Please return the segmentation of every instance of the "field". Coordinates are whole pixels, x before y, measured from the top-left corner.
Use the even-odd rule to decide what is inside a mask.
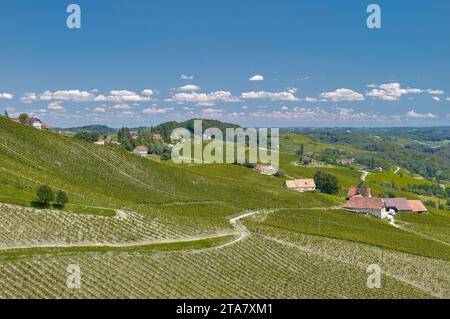
[[[449,212],[433,211],[427,216],[399,215],[399,229],[372,217],[354,215],[335,208],[344,202],[345,189],[359,182],[361,173],[349,168],[334,166],[325,168],[292,166],[299,142],[320,151],[330,146],[298,135],[288,134],[281,137],[281,168],[288,175],[294,177],[311,177],[319,169],[329,171],[337,176],[344,188],[338,196],[315,193],[302,194],[282,189],[285,178],[263,176],[246,167],[226,164],[178,165],[168,161],[137,158],[118,147],[100,146],[47,132],[41,132],[0,118],[0,237],[0,298],[229,298],[450,298],[450,283]],[[36,187],[46,183],[56,190],[63,189],[69,194],[70,202],[64,210],[37,208],[34,202]],[[367,289],[367,266],[378,263],[383,271],[382,289]],[[81,289],[72,289],[67,285],[68,265],[78,265],[82,274]],[[382,190],[380,183],[385,177],[373,174],[372,181],[376,190]]]

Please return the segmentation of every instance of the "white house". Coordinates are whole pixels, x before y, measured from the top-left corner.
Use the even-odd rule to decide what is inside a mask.
[[[148,148],[145,146],[138,146],[134,149],[133,153],[138,156],[145,157],[148,155]]]
[[[273,175],[277,173],[277,171],[273,166],[264,164],[257,164],[255,168],[259,173],[266,175]]]
[[[42,130],[42,122],[37,118],[36,118],[33,117],[28,119],[27,124],[35,128],[40,130],[41,128]]]

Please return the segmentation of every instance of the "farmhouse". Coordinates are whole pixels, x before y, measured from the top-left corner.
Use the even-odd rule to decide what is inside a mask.
[[[364,192],[363,190],[357,187],[350,187],[348,191],[348,194],[347,199],[349,199],[351,198],[359,195],[365,197],[372,197],[372,193],[371,188],[367,188],[365,192],[365,194],[363,194]]]
[[[130,131],[129,135],[130,139],[135,140],[139,138],[139,132],[137,131]]]
[[[421,214],[422,213],[428,213],[428,210],[422,202],[423,201],[417,200],[408,200],[408,202],[411,208],[411,211],[417,213]]]
[[[302,157],[301,164],[304,165],[308,165],[312,163],[313,163],[314,159],[311,157],[306,155]]]
[[[344,209],[351,212],[365,214],[369,214],[381,218],[386,218],[387,216],[386,206],[383,200],[379,198],[375,198],[363,197],[356,196],[349,199],[347,203],[343,207]]]
[[[336,163],[339,165],[352,165],[354,161],[354,159],[336,159]]]
[[[138,156],[145,157],[147,156],[148,152],[148,148],[145,146],[138,146],[134,149],[133,153]]]
[[[317,188],[313,179],[296,179],[294,180],[286,181],[284,185],[284,187],[290,190],[294,190],[300,192],[314,191]]]
[[[273,166],[265,164],[256,164],[256,165],[255,169],[260,173],[266,175],[273,175],[277,173],[277,171]]]
[[[94,142],[94,144],[99,145],[105,145],[105,140],[101,140],[101,141]]]

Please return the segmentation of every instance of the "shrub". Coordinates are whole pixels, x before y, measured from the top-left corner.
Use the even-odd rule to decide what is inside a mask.
[[[54,194],[52,189],[47,185],[41,185],[37,190],[36,194],[40,203],[47,205],[54,200]]]
[[[329,194],[338,194],[340,186],[337,178],[333,175],[323,171],[319,171],[314,175],[314,179],[316,186],[321,192]]]
[[[66,204],[67,204],[69,200],[67,195],[64,191],[60,190],[56,195],[56,203],[59,207],[64,208]]]

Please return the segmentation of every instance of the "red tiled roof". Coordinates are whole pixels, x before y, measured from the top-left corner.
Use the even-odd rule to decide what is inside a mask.
[[[314,188],[316,187],[315,183],[313,179],[296,179],[294,180],[286,181],[286,187],[289,188]]]
[[[408,202],[413,212],[428,212],[428,210],[422,202],[423,201],[417,200],[408,200]]]
[[[264,164],[256,164],[256,169],[271,169],[274,168],[270,165]]]
[[[148,152],[148,148],[145,146],[137,146],[134,150],[134,151],[143,152]]]
[[[356,187],[350,187],[348,191],[348,197],[353,197],[359,195],[360,195],[360,189],[359,189]],[[367,188],[367,193],[368,197],[371,197],[372,195],[371,188]]]
[[[380,210],[384,207],[384,203],[381,199],[377,198],[361,197],[353,197],[349,199],[349,200],[343,207],[343,208],[352,209],[375,209]]]
[[[394,208],[400,211],[411,211],[412,209],[407,199],[405,198],[384,198],[383,200],[388,208]]]

